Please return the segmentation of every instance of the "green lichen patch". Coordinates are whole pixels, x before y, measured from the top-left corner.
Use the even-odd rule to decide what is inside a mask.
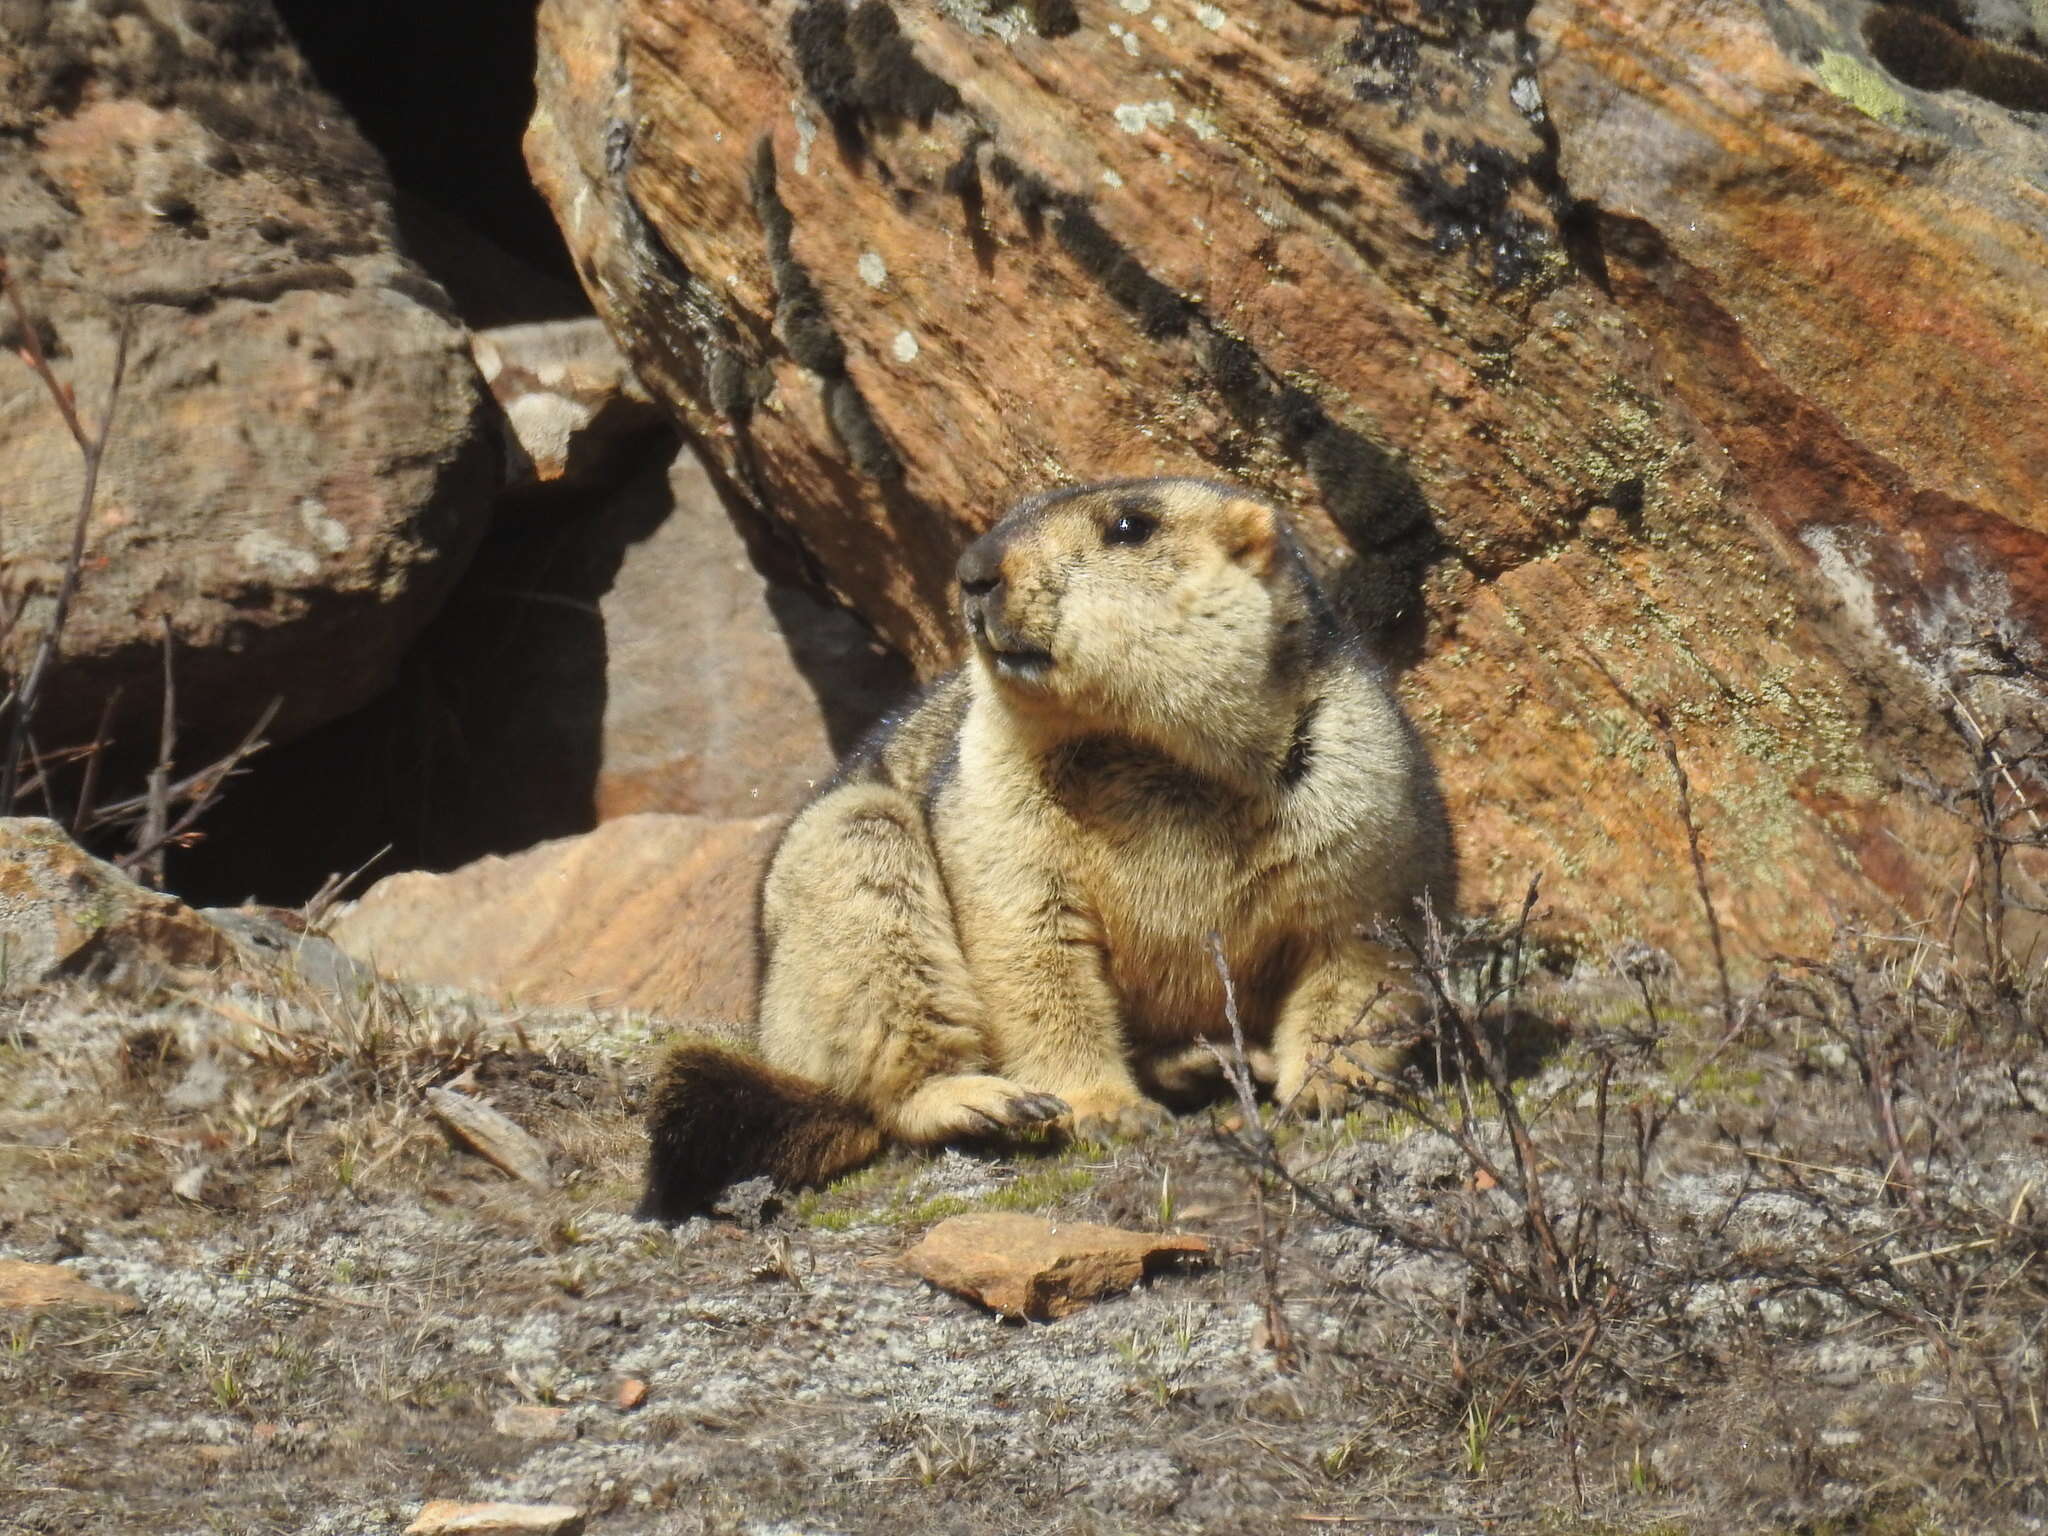
[[[1850,54],[1835,50],[1824,50],[1816,73],[1824,87],[1868,116],[1893,127],[1913,127],[1923,122],[1919,114],[1886,75]]]

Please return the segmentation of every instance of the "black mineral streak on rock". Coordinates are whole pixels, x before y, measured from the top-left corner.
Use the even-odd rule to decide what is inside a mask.
[[[749,178],[750,196],[764,235],[765,254],[777,292],[776,325],[791,356],[808,371],[820,377],[828,417],[856,469],[868,479],[886,482],[902,479],[903,463],[846,369],[847,353],[813,278],[792,253],[793,219],[779,195],[772,141],[764,136],[757,143]]]
[[[1354,94],[1362,101],[1390,101],[1405,98],[1413,88],[1421,60],[1420,35],[1415,28],[1402,23],[1379,25],[1364,19],[1344,45],[1345,60],[1364,73],[1354,84]]]
[[[1480,141],[1440,140],[1431,133],[1423,141],[1430,157],[1410,171],[1403,188],[1404,197],[1428,230],[1433,247],[1442,254],[1462,250],[1488,271],[1497,288],[1514,288],[1540,271],[1551,242],[1541,225],[1512,206],[1513,191],[1533,179],[1534,167],[1495,145]]]
[[[863,0],[850,10],[843,0],[808,0],[791,15],[788,35],[798,72],[809,95],[833,127],[843,152],[855,160],[865,152],[868,131],[910,120],[927,127],[936,115],[961,110],[959,91],[919,61],[888,0]]]

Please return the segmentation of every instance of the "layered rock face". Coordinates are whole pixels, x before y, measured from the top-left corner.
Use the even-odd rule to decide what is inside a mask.
[[[387,682],[411,635],[432,615],[480,531],[501,460],[475,364],[442,292],[396,250],[386,178],[373,152],[308,77],[266,0],[188,0],[169,6],[31,4],[0,11],[0,251],[52,364],[96,426],[114,370],[115,340],[125,313],[131,341],[61,666],[40,707],[35,735],[46,750],[90,740],[116,690],[113,738],[154,754],[164,626],[173,638],[183,741],[192,754],[241,736],[277,696],[276,740],[359,706]],[[10,355],[0,370],[0,459],[8,466],[0,568],[9,596],[29,600],[13,642],[25,652],[39,638],[70,542],[83,474],[77,450],[41,384]],[[21,339],[11,310],[0,327]]]
[[[547,0],[529,158],[603,317],[733,491],[927,673],[955,657],[948,576],[955,551],[1022,489],[1110,474],[1225,472],[1282,498],[1346,608],[1400,666],[1409,703],[1440,756],[1476,901],[1509,899],[1538,868],[1565,924],[1696,949],[1704,937],[1668,744],[1683,767],[1712,882],[1738,951],[1816,942],[1848,910],[1894,919],[1941,902],[1964,875],[1964,830],[1903,785],[1960,772],[1942,710],[1984,653],[2035,655],[2048,586],[2043,351],[2048,289],[2039,132],[2003,104],[1942,88],[1897,41],[1899,7],[1453,0],[1312,9],[1275,0],[1040,0],[1028,5],[822,0]]]

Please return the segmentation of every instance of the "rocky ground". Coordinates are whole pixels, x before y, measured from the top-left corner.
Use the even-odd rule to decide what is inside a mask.
[[[0,1017],[0,1258],[53,1266],[118,1298],[0,1310],[0,1531],[398,1532],[433,1498],[571,1505],[594,1531],[1296,1531],[1322,1524],[1381,1531],[2007,1531],[2048,1527],[2040,1406],[2048,1210],[2048,1059],[2039,1030],[1925,945],[1869,946],[1740,1001],[1736,1035],[1633,960],[1453,1013],[1515,1078],[1506,1122],[1479,1059],[1337,1125],[1249,1124],[1226,1101],[1141,1144],[894,1156],[825,1190],[665,1230],[631,1220],[641,1146],[634,1117],[654,1032],[633,1017],[496,1011],[457,998],[278,978],[259,986],[33,987]],[[946,1216],[1001,1209],[1208,1235],[1217,1256],[1051,1322],[1007,1322],[908,1273],[900,1255]],[[548,1149],[550,1187],[513,1180],[445,1135],[423,1094],[443,1084],[495,1106]]]
[[[1008,0],[597,0],[337,7],[296,0],[0,5],[0,341],[0,499],[0,1531],[398,1532],[435,1499],[557,1504],[595,1532],[797,1531],[2000,1532],[2048,1526],[2042,1323],[2048,1288],[2048,1013],[2036,977],[2048,675],[2043,381],[2048,13],[2000,1],[1730,0],[1698,6]],[[1472,910],[1509,904],[1542,867],[1560,961],[1521,977],[1519,933],[1420,968],[1427,1072],[1336,1126],[1221,1101],[1142,1144],[898,1154],[832,1188],[663,1230],[635,1223],[639,1095],[667,1021],[747,1015],[754,879],[774,828],[883,709],[954,656],[953,557],[1020,492],[1104,473],[1225,473],[1286,503],[1341,609],[1380,643],[1443,773]],[[1206,1236],[1214,1256],[1048,1322],[1008,1322],[913,1275],[902,1256],[949,1218],[992,1210]],[[462,1105],[524,1128],[548,1172],[512,1177],[442,1128]],[[380,883],[307,946],[302,920],[206,902],[325,903],[349,871]]]

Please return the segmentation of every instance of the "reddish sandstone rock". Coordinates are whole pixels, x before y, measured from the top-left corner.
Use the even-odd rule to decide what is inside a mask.
[[[406,1536],[579,1536],[585,1525],[585,1515],[575,1506],[492,1502],[469,1502],[441,1499],[426,1500],[413,1522],[405,1528]]]
[[[118,1312],[133,1311],[139,1304],[133,1297],[94,1286],[66,1267],[0,1258],[0,1309],[36,1310],[53,1307],[84,1306],[105,1308]]]
[[[516,1003],[644,1011],[709,1027],[750,1016],[756,975],[752,897],[778,829],[778,818],[723,822],[692,817],[644,814],[616,819],[583,836],[557,840],[509,857],[488,857],[448,874],[408,873],[385,878],[333,921],[331,935],[344,950],[396,979],[460,987]]]
[[[604,692],[594,799],[599,820],[650,810],[734,818],[794,811],[871,722],[909,690],[911,681],[899,660],[883,651],[854,615],[820,598],[791,571],[781,571],[748,546],[696,455],[685,450],[675,458],[662,482],[671,510],[621,550],[617,570],[598,603],[606,634]],[[617,525],[631,521],[630,489],[614,500]]]
[[[1174,1259],[1205,1262],[1212,1246],[1206,1238],[1182,1234],[1149,1234],[1083,1222],[1056,1221],[1025,1213],[997,1212],[956,1216],[940,1223],[903,1257],[907,1267],[940,1288],[960,1294],[1006,1316],[1048,1319],[1064,1316],[1102,1298],[1129,1290],[1150,1270]]]
[[[1824,85],[1886,78],[1859,0],[1796,15],[1773,4],[1381,7],[1150,0],[991,8],[906,0],[703,0],[686,14],[654,0],[547,1],[530,157],[606,322],[758,519],[800,542],[833,588],[929,672],[957,653],[948,607],[952,555],[1020,489],[1108,473],[1227,472],[1282,497],[1341,599],[1408,671],[1404,691],[1441,759],[1475,903],[1505,899],[1538,867],[1563,921],[1695,950],[1704,940],[1663,732],[1684,761],[1715,888],[1739,955],[1819,941],[1840,912],[1917,913],[1955,886],[1963,834],[1906,786],[1958,771],[1938,709],[1987,623],[2006,645],[2038,646],[2048,577],[2041,356],[2048,275],[2037,189],[2023,179],[2040,135],[2005,108],[1888,85],[1910,110],[1884,124]]]

